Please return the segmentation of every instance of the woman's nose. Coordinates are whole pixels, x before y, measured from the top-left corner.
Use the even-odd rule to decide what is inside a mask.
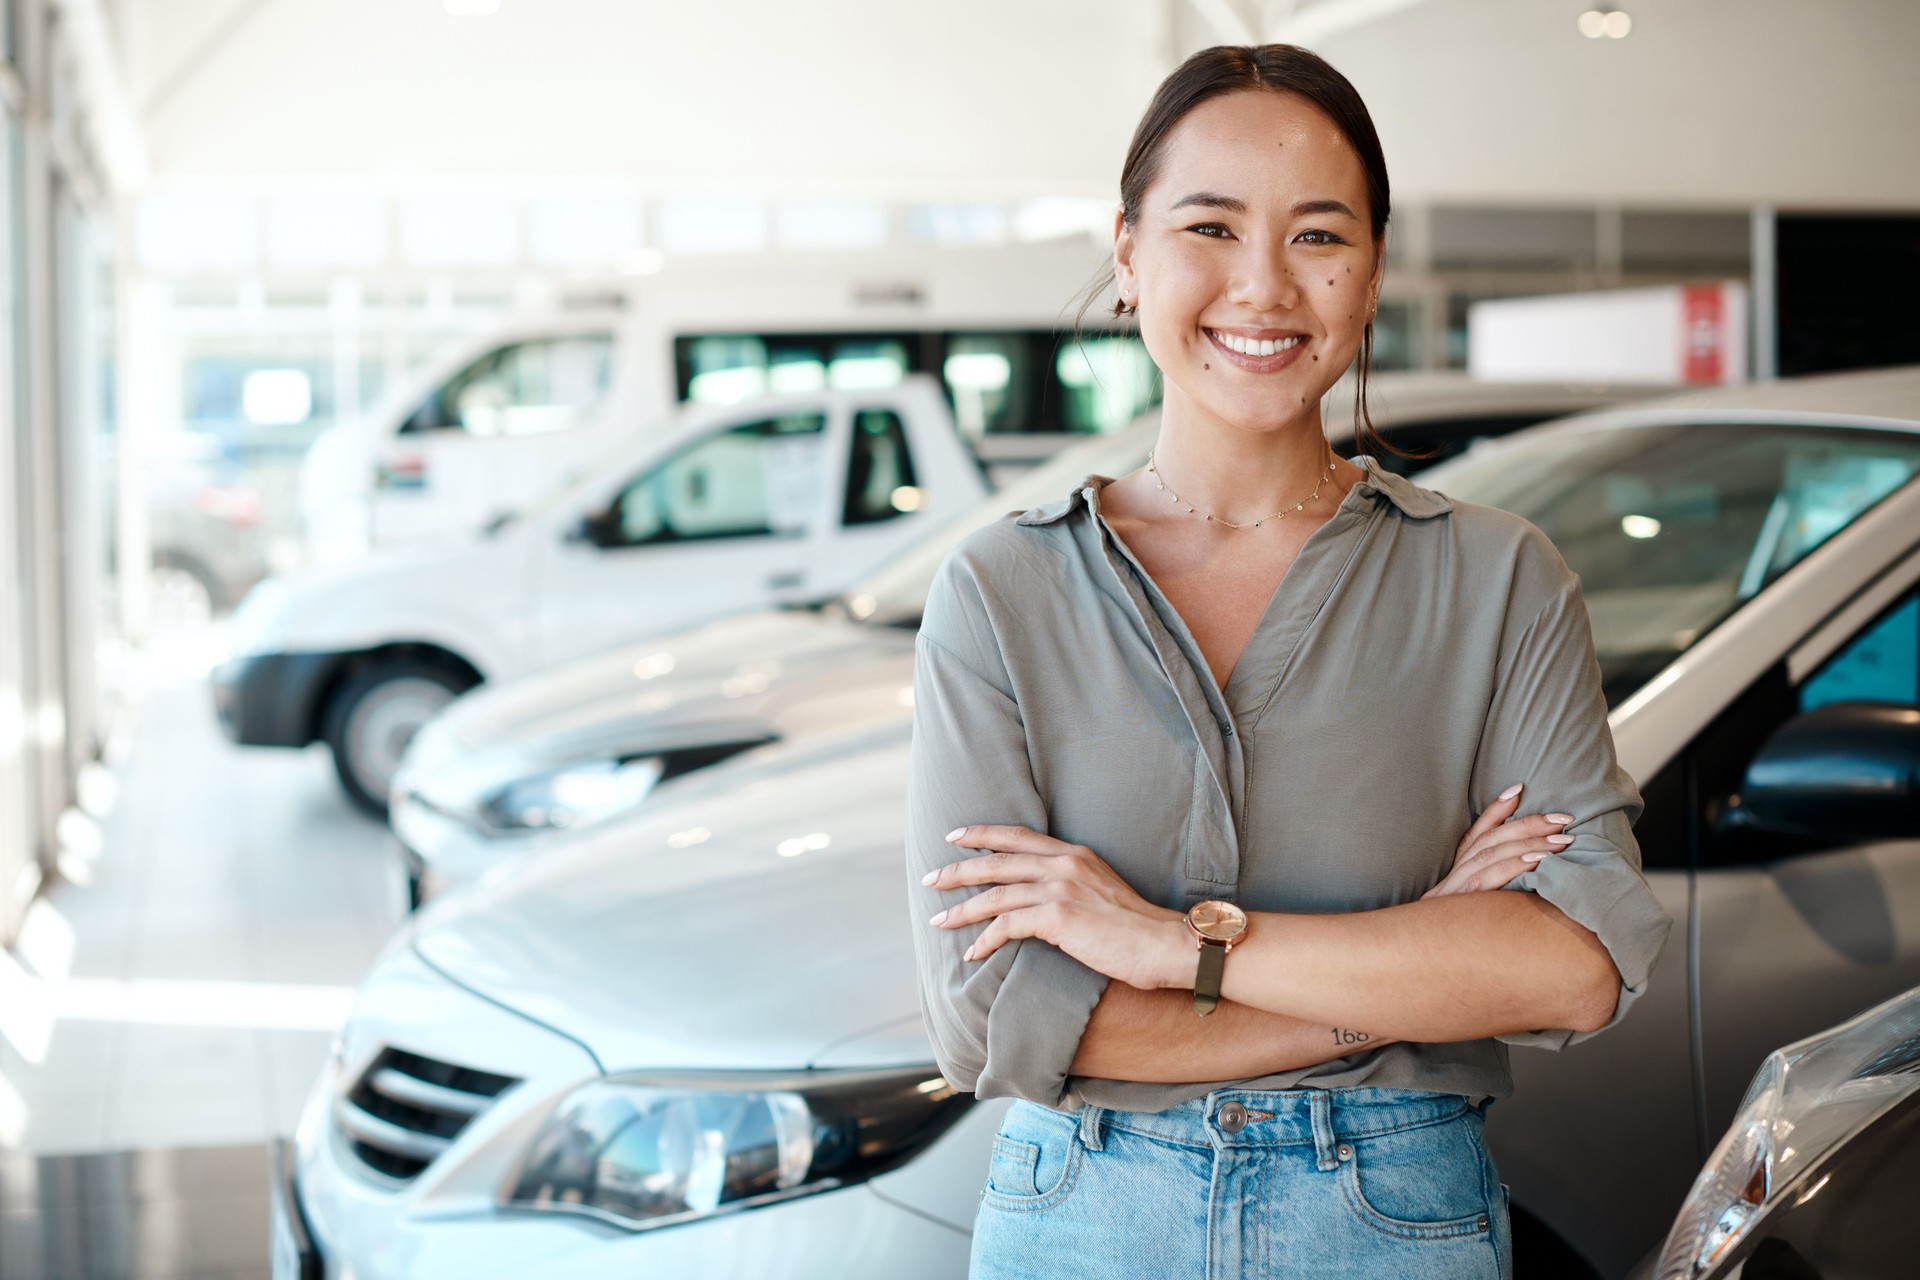
[[[1250,246],[1237,263],[1229,299],[1258,311],[1289,311],[1299,303],[1301,292],[1284,255],[1273,249]]]

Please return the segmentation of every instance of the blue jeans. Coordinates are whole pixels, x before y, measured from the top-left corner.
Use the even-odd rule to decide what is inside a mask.
[[[1224,1090],[1158,1112],[1127,1112],[1090,1106],[1065,1114],[1023,1100],[1012,1105],[995,1139],[972,1242],[972,1280],[1107,1280],[1129,1276],[1230,1280],[1242,1277],[1352,1277],[1356,1280],[1509,1280],[1512,1268],[1507,1198],[1481,1140],[1483,1112],[1458,1095],[1356,1087],[1339,1090]]]

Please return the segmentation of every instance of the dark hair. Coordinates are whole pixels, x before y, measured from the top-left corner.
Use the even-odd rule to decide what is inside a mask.
[[[1232,93],[1253,90],[1297,93],[1330,117],[1357,155],[1365,172],[1372,239],[1379,244],[1390,217],[1390,188],[1384,156],[1373,122],[1360,95],[1345,77],[1314,52],[1290,44],[1269,44],[1258,46],[1216,46],[1193,54],[1160,84],[1133,135],[1122,170],[1120,186],[1122,219],[1128,227],[1136,224],[1145,193],[1158,176],[1161,156],[1167,136],[1191,111],[1209,100]],[[1403,453],[1380,438],[1367,410],[1366,391],[1373,351],[1373,325],[1370,319],[1364,329],[1360,351],[1355,417],[1355,442],[1367,452]],[[1110,267],[1088,290],[1081,315],[1114,278]],[[1116,301],[1110,311],[1116,318],[1133,314],[1136,309]]]

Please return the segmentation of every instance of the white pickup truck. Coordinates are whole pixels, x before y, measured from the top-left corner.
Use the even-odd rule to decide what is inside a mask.
[[[892,387],[767,398],[722,409],[686,409],[671,435],[600,458],[582,479],[481,533],[382,552],[360,561],[269,579],[250,594],[234,618],[231,656],[213,672],[216,707],[227,736],[246,745],[300,747],[326,740],[347,794],[368,813],[384,815],[391,775],[417,726],[458,693],[485,680],[519,676],[611,647],[742,610],[827,598],[984,499],[989,485],[932,378],[913,376]]]

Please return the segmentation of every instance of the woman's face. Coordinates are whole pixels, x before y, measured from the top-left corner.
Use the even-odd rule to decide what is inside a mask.
[[[1215,97],[1189,112],[1163,141],[1157,178],[1145,192],[1133,227],[1116,220],[1115,264],[1121,295],[1136,302],[1143,340],[1164,375],[1168,408],[1197,409],[1229,425],[1257,431],[1278,430],[1311,413],[1317,423],[1319,399],[1355,358],[1378,291],[1382,251],[1371,235],[1365,176],[1359,157],[1332,120],[1297,94],[1255,90]]]

